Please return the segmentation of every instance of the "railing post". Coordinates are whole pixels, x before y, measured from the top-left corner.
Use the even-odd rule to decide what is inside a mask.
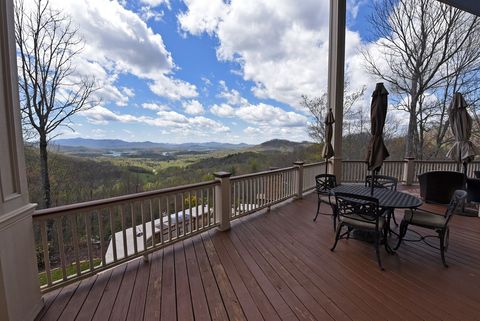
[[[404,169],[403,173],[404,175],[403,179],[405,183],[405,185],[409,186],[413,184],[414,180],[415,172],[415,159],[412,157],[406,157],[404,161]]]
[[[215,209],[216,209],[220,225],[218,230],[225,231],[230,229],[231,207],[231,179],[230,181],[231,173],[229,172],[215,172],[214,175],[216,179],[221,184],[215,186]]]
[[[296,161],[292,164],[299,170],[297,170],[296,189],[297,193],[296,194],[296,199],[302,199],[303,197],[303,182],[304,162],[302,161]]]

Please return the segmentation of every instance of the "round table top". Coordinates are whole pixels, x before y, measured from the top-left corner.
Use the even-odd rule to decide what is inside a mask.
[[[365,196],[370,196],[378,199],[379,206],[383,208],[416,208],[422,205],[423,201],[419,198],[409,194],[405,193],[384,188],[374,188],[373,197],[371,194],[371,187],[367,187],[362,185],[340,185],[336,187],[331,189],[332,192],[339,192],[355,194]]]

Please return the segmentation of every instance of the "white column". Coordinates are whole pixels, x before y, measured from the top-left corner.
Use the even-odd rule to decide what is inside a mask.
[[[334,125],[333,144],[335,155],[332,160],[333,162],[333,172],[337,179],[337,182],[340,183],[342,179],[341,175],[342,173],[342,138],[343,116],[344,73],[345,53],[346,2],[346,0],[330,0],[329,42],[328,86],[328,105],[334,112],[335,121]]]
[[[32,223],[32,214],[36,204],[29,204],[24,157],[17,83],[18,85],[14,35],[13,0],[0,1],[0,321],[28,321],[34,319],[43,306],[42,300],[39,288]]]

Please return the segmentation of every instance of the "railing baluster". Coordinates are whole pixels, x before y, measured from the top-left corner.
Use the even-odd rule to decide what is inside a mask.
[[[45,271],[47,278],[47,282],[48,286],[52,286],[52,281],[50,264],[49,251],[49,245],[46,228],[47,222],[48,221],[40,220],[40,227],[41,237],[43,252]]]
[[[149,207],[151,223],[151,229],[152,247],[155,247],[156,245],[156,231],[155,216],[154,214],[152,200],[150,199],[148,200],[149,204]]]
[[[161,203],[162,198],[160,197],[159,196],[158,201],[159,217],[160,235],[160,243],[163,244],[164,244],[164,225],[163,220],[164,220],[162,208]]]
[[[201,195],[200,193],[201,199],[201,207],[202,205],[201,212],[201,219],[200,219],[202,223],[202,229],[204,229],[205,225],[205,212],[204,195],[204,191],[205,190],[201,189]],[[196,219],[197,217],[197,221],[199,216],[197,212]]]
[[[120,211],[121,221],[122,232],[123,242],[124,258],[127,258],[128,256],[128,250],[127,239],[125,221],[125,217],[123,208],[123,204],[122,203],[119,207]]]
[[[134,254],[137,254],[138,252],[137,237],[136,218],[135,208],[134,210],[135,203],[133,201],[131,204],[130,202],[131,222],[132,234],[134,249]]]
[[[111,241],[112,243],[113,259],[115,263],[117,260],[117,252],[116,235],[116,231],[114,223],[113,215],[111,207],[108,207],[109,219],[110,223]]]
[[[90,218],[90,214],[84,214],[85,225],[87,242],[87,247],[89,263],[90,271],[94,271],[93,253],[92,242],[91,223]]]
[[[79,255],[78,233],[77,222],[77,215],[73,213],[70,218],[71,223],[72,235],[73,244],[76,268],[76,272],[77,276],[81,276],[81,271]]]
[[[173,206],[174,204],[175,223],[175,229],[176,233],[175,237],[177,238],[180,237],[180,230],[181,224],[179,223],[179,219],[177,203],[177,195],[175,194],[172,196],[174,197],[174,201]]]
[[[183,235],[186,235],[186,225],[185,218],[186,220],[185,213],[185,207],[184,194],[182,191],[181,195],[182,205],[182,221]],[[189,222],[188,224],[192,225],[192,218],[193,220],[192,214],[191,212],[189,213],[190,217]]]
[[[144,244],[143,248],[144,252],[147,248],[147,235],[145,218],[144,207],[144,202],[142,201],[140,201],[140,205],[141,217],[142,225],[143,243]],[[154,225],[154,223],[152,220],[151,224]]]
[[[169,197],[167,194],[166,199],[166,210],[167,214],[168,228],[168,241],[171,241],[172,239],[172,226],[170,210]]]
[[[103,241],[104,241],[104,228],[103,215],[100,210],[99,212],[98,210],[97,214],[99,226],[99,230],[100,246],[100,251],[102,262],[102,266],[105,266],[106,264],[106,260]]]
[[[62,217],[56,219],[54,224],[57,235],[58,245],[60,257],[61,266],[62,274],[62,278],[64,281],[67,279],[66,264],[65,251],[63,234],[63,230]]]
[[[189,202],[188,200],[189,208],[189,212],[191,216],[192,210],[192,198],[191,191],[188,192]],[[194,223],[192,222],[190,222],[190,226],[189,228],[191,234],[193,231]]]

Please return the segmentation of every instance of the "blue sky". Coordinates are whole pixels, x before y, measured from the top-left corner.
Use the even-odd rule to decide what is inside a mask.
[[[96,78],[99,88],[94,97],[99,103],[92,108],[73,117],[70,126],[73,130],[65,128],[61,130],[62,137],[115,138],[131,141],[150,141],[176,143],[209,141],[258,143],[274,138],[280,138],[300,141],[309,139],[305,131],[310,115],[299,105],[300,95],[319,96],[326,90],[328,43],[328,0],[306,0],[301,2],[290,0],[263,1],[259,0],[231,0],[226,3],[221,0],[51,0],[52,6],[70,16],[85,41],[85,48],[75,61],[78,76]],[[358,48],[367,37],[368,0],[348,0],[347,52],[347,72],[351,80],[351,88],[360,87],[371,82],[360,66]]]

